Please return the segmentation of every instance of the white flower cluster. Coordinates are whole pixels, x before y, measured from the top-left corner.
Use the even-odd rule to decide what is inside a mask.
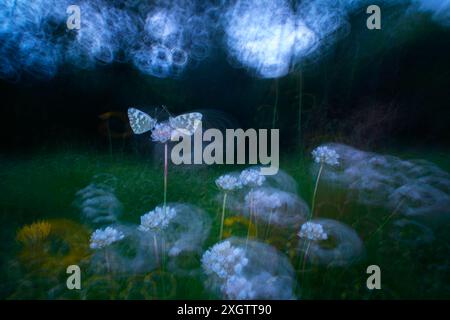
[[[260,186],[265,182],[266,178],[264,175],[262,175],[258,169],[247,169],[243,171],[242,171],[240,175],[240,180],[242,184],[242,185],[247,186],[253,187]]]
[[[270,299],[291,299],[294,295],[292,291],[295,280],[293,277],[294,271],[288,259],[273,247],[261,242],[234,237],[225,240],[215,245],[203,254],[202,261],[202,267],[207,277],[205,285],[212,291],[220,294],[223,298],[237,300]]]
[[[91,236],[90,243],[90,248],[93,249],[100,249],[108,246],[115,242],[116,242],[123,239],[124,238],[124,234],[116,229],[111,227],[108,227],[104,229],[98,229],[93,232]]]
[[[221,288],[224,293],[228,299],[235,300],[248,300],[255,299],[256,293],[253,287],[253,283],[245,277],[237,275],[232,275],[234,276],[229,277],[225,283]]]
[[[157,207],[153,210],[141,216],[141,223],[138,230],[145,231],[156,231],[165,229],[169,224],[171,220],[175,217],[177,213],[175,209],[168,206],[164,207]]]
[[[257,207],[257,208],[273,210],[282,207],[282,202],[278,194],[274,193],[270,193],[263,190],[251,190],[245,197],[245,201],[248,207]]]
[[[239,178],[228,174],[219,177],[215,182],[218,188],[223,189],[221,190],[229,191],[237,189],[239,189],[243,186]]]
[[[319,147],[318,147],[312,151],[312,155],[314,159],[315,162],[321,164],[326,164],[332,166],[339,165],[339,154],[333,149],[326,146],[321,146]]]
[[[327,234],[324,230],[322,225],[318,223],[308,222],[307,222],[302,225],[300,232],[298,234],[299,237],[314,241],[325,240],[329,239]]]
[[[152,131],[152,140],[155,142],[165,143],[171,139],[173,129],[171,125],[168,123],[163,123],[165,122],[161,123],[157,123]]]
[[[227,279],[236,274],[240,274],[243,268],[248,264],[248,260],[246,257],[243,249],[232,246],[228,240],[215,245],[204,253],[202,257],[202,265],[205,272],[207,275],[215,274],[222,279]]]

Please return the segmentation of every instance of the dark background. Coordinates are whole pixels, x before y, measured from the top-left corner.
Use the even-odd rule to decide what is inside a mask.
[[[93,70],[79,70],[62,66],[56,78],[42,81],[24,73],[16,83],[0,80],[1,114],[1,153],[21,152],[43,147],[75,144],[106,148],[107,140],[99,131],[101,113],[113,111],[125,112],[131,106],[147,108],[164,104],[175,114],[196,109],[213,109],[223,111],[236,120],[239,127],[271,128],[274,101],[278,90],[278,116],[276,126],[281,128],[283,145],[291,147],[308,147],[324,141],[341,141],[362,147],[375,147],[399,144],[411,146],[417,145],[450,146],[450,132],[448,125],[450,107],[450,30],[435,23],[426,14],[416,15],[407,19],[397,19],[403,14],[402,7],[394,7],[383,13],[382,30],[369,31],[365,24],[367,15],[362,11],[351,18],[351,32],[314,61],[298,67],[287,76],[277,80],[253,78],[246,70],[233,68],[227,63],[225,50],[216,48],[210,57],[197,66],[189,67],[180,79],[157,79],[141,73],[128,64],[99,65]],[[113,117],[108,124],[115,133],[128,130],[125,123]],[[300,87],[302,87],[301,116],[301,132],[298,127]]]

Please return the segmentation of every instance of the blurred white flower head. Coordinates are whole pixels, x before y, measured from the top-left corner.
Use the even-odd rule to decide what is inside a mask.
[[[153,210],[141,216],[141,223],[138,229],[142,231],[159,231],[164,229],[168,226],[170,222],[176,215],[176,210],[168,206],[164,207],[157,207]]]
[[[169,251],[169,256],[175,257],[179,255],[182,251],[182,249],[177,246],[172,247]]]
[[[124,234],[116,229],[111,227],[108,227],[104,229],[98,229],[93,232],[91,236],[90,243],[90,248],[93,249],[100,249],[108,246],[115,242],[122,240],[124,238]]]
[[[318,223],[308,222],[307,222],[302,225],[301,229],[297,235],[301,238],[306,239],[314,241],[326,240],[328,239],[328,235],[327,234],[324,230],[322,225]]]
[[[231,191],[236,189],[240,189],[242,186],[242,184],[239,178],[228,174],[227,175],[223,175],[218,178],[215,182],[218,188],[219,188],[225,191]]]
[[[245,202],[248,207],[253,207],[272,210],[282,207],[282,200],[280,199],[279,194],[273,193],[268,192],[264,190],[251,190],[245,197]]]
[[[322,146],[318,147],[312,151],[312,155],[314,159],[315,162],[319,164],[326,164],[332,166],[340,165],[339,164],[339,154],[333,149],[326,146]]]
[[[237,275],[234,275],[229,278],[221,288],[224,293],[228,299],[235,300],[248,300],[255,299],[256,294],[253,288],[253,283],[245,277]]]
[[[242,185],[252,187],[260,186],[265,182],[266,178],[265,176],[260,173],[260,170],[256,169],[247,169],[243,171],[242,171],[240,175],[240,180],[242,184]]]
[[[236,274],[240,274],[243,268],[248,264],[248,260],[243,249],[232,246],[228,240],[215,245],[204,253],[202,257],[202,267],[207,275],[216,274],[219,278],[226,279]]]
[[[161,123],[157,123],[152,131],[152,140],[155,142],[165,143],[171,139],[173,129],[171,125],[168,123],[163,123],[165,122]]]

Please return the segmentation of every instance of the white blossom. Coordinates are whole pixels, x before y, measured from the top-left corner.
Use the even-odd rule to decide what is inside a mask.
[[[91,236],[90,243],[90,248],[93,249],[100,249],[108,246],[115,242],[116,242],[124,238],[124,234],[116,229],[111,227],[108,227],[104,229],[98,229],[93,232]]]
[[[248,264],[248,260],[243,249],[232,246],[229,241],[225,241],[215,245],[210,249],[205,252],[202,257],[202,265],[205,272],[207,275],[216,274],[220,278],[227,279],[233,275],[240,274],[243,268]]]
[[[215,184],[216,182],[217,187],[225,191],[229,191],[237,189],[239,189],[243,186],[239,178],[228,174],[227,175],[223,175],[216,179]]]
[[[170,222],[176,215],[176,209],[167,206],[165,207],[157,207],[153,210],[141,216],[141,223],[138,230],[145,231],[159,231],[164,229],[168,226]]]
[[[321,146],[319,147],[318,147],[312,151],[312,155],[314,159],[315,162],[321,164],[326,164],[332,166],[339,165],[339,154],[333,149],[326,146]]]
[[[300,232],[298,234],[299,237],[314,241],[325,240],[329,239],[327,234],[324,230],[322,225],[318,223],[308,222],[307,222],[302,225]]]
[[[227,279],[227,280],[221,289],[228,299],[237,300],[249,300],[254,299],[256,294],[253,288],[253,283],[245,277],[237,275],[234,275]]]
[[[270,193],[264,190],[260,190],[251,190],[245,197],[245,201],[248,207],[254,207],[262,209],[266,209],[273,210],[282,207],[282,201],[277,193]]]
[[[258,169],[247,169],[243,171],[242,171],[240,175],[240,180],[242,184],[243,185],[253,187],[260,186],[265,182],[266,178],[264,175],[262,175]]]
[[[177,246],[172,247],[169,251],[169,256],[175,257],[179,255],[182,251],[182,249]]]
[[[173,129],[171,125],[168,123],[163,123],[165,122],[161,123],[157,123],[152,131],[152,140],[156,142],[165,143],[171,139]]]

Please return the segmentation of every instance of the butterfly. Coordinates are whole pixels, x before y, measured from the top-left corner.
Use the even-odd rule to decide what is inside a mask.
[[[194,112],[180,115],[175,117],[169,117],[169,123],[172,129],[184,135],[193,135],[201,123],[203,115],[200,113]],[[156,125],[158,121],[146,113],[135,108],[128,108],[128,116],[129,122],[133,132],[136,134],[142,134],[151,131]]]

